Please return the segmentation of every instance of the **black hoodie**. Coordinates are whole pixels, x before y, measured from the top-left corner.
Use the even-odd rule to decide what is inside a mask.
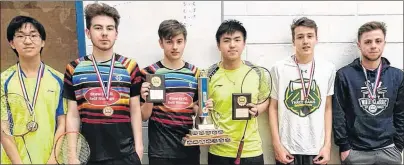
[[[335,144],[340,147],[340,152],[346,151],[350,149],[359,150],[371,150],[388,146],[394,143],[401,152],[404,146],[404,75],[402,70],[390,66],[390,62],[385,58],[382,57],[381,85],[377,90],[377,99],[372,102],[369,98],[368,91],[365,85],[366,79],[359,58],[354,60],[352,63],[338,70],[335,81],[333,100],[333,127]],[[373,71],[367,70],[368,79],[373,83],[377,73],[377,69]]]

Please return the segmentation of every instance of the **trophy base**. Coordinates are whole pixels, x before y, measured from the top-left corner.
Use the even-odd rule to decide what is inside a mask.
[[[223,130],[219,129],[204,129],[206,130],[198,129],[191,129],[189,134],[186,135],[195,136],[214,136],[221,135],[225,132]]]
[[[215,124],[199,124],[198,127],[199,130],[211,130],[216,129],[214,125]]]
[[[188,135],[185,137],[183,137],[182,142],[184,146],[202,146],[218,144],[227,143],[231,141],[230,137],[227,136],[229,135],[207,136],[198,136],[196,137]]]
[[[200,146],[217,144],[226,143],[230,142],[231,140],[229,136],[224,134],[224,131],[220,129],[204,129],[206,130],[200,129],[190,129],[190,133],[183,137],[182,142],[184,146]]]

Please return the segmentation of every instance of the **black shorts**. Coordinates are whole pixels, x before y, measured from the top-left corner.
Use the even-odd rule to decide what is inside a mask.
[[[105,160],[101,161],[96,161],[88,162],[87,165],[141,165],[141,162],[137,153],[135,152],[131,154],[121,158]]]
[[[235,158],[224,157],[208,153],[208,164],[211,165],[234,165],[234,161],[237,159]],[[240,160],[240,164],[243,165],[264,165],[264,159],[263,154],[260,155],[255,157],[241,158]]]
[[[193,157],[181,158],[165,158],[149,157],[149,165],[200,165],[200,159],[199,154],[197,157]]]

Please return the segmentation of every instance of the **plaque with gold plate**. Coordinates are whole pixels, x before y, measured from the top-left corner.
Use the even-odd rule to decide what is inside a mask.
[[[146,99],[146,102],[153,103],[161,103],[165,102],[165,75],[159,74],[147,74],[146,77],[146,81],[150,83],[150,88],[149,93]]]
[[[251,93],[233,93],[232,96],[232,120],[247,120],[251,119],[251,113],[250,115],[249,110],[250,108],[246,105],[249,103],[251,103]]]
[[[227,143],[231,141],[230,137],[224,134],[224,131],[218,127],[218,125],[213,123],[215,119],[212,119],[212,115],[210,111],[206,106],[206,102],[208,99],[208,83],[209,79],[205,70],[202,70],[198,79],[198,85],[199,107],[202,112],[200,116],[199,116],[202,120],[202,122],[196,126],[196,114],[192,116],[193,122],[193,127],[190,131],[190,133],[183,137],[182,142],[185,146],[195,146],[212,145],[216,144]],[[213,111],[215,110],[210,110]]]

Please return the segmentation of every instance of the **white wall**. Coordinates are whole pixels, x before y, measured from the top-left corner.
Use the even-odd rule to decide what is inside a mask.
[[[178,21],[185,22],[187,26],[188,35],[187,39],[188,41],[184,52],[184,58],[190,62],[201,67],[208,67],[211,62],[216,61],[220,59],[216,47],[215,39],[214,35],[218,26],[221,22],[221,1],[198,2],[192,1],[104,1],[101,2],[113,6],[118,10],[121,17],[119,27],[118,39],[115,44],[114,49],[117,53],[134,58],[142,68],[161,59],[163,53],[158,43],[159,38],[157,33],[159,25],[163,20],[170,19],[177,19]],[[87,54],[92,53],[92,44],[90,39],[86,38],[86,48]],[[94,1],[83,1],[84,7]]]
[[[313,19],[318,24],[318,30],[319,44],[317,45],[315,55],[329,57],[329,60],[335,64],[338,69],[349,63],[360,55],[356,45],[357,31],[360,26],[370,20],[383,21],[387,24],[387,34],[386,38],[387,44],[383,55],[389,59],[393,67],[403,68],[403,1],[387,2],[367,2],[363,1],[335,2],[329,1],[325,2],[293,1],[282,2],[272,1],[258,1],[254,2],[232,1],[224,1],[224,19],[236,19],[243,22],[247,30],[247,45],[245,58],[256,63],[269,68],[278,60],[290,55],[294,52],[291,42],[291,35],[290,26],[293,19],[303,16]],[[264,156],[266,165],[274,163],[274,155],[269,132],[267,114],[260,116],[260,133],[263,140]],[[339,163],[338,147],[333,143],[330,164]]]
[[[290,25],[295,18],[306,16],[316,21],[318,28],[319,43],[316,49],[316,56],[326,56],[339,68],[349,63],[360,55],[355,43],[359,26],[370,20],[383,21],[388,25],[386,39],[388,43],[385,48],[384,54],[395,67],[403,69],[403,1],[382,2],[372,1],[327,2],[291,1],[284,2],[270,1],[243,1],[206,2],[200,1],[187,1],[187,5],[195,4],[189,10],[196,9],[196,17],[191,13],[184,12],[185,8],[188,12],[189,6],[184,6],[184,1],[168,2],[143,2],[139,1],[129,2],[116,2],[105,2],[111,4],[116,5],[122,17],[121,21],[119,37],[115,48],[116,52],[135,58],[142,68],[162,57],[162,52],[158,45],[158,37],[157,33],[158,25],[163,19],[173,18],[183,21],[186,15],[186,21],[193,26],[188,26],[189,38],[185,52],[184,59],[204,69],[221,58],[215,46],[215,33],[220,23],[221,18],[228,19],[237,19],[244,23],[248,33],[246,49],[243,54],[243,58],[269,68],[278,60],[290,55],[294,52],[291,42],[291,36]],[[263,142],[265,164],[274,164],[274,157],[268,127],[267,113],[259,116],[260,132]],[[330,164],[339,163],[338,148],[334,145],[332,151],[332,158]],[[207,148],[203,147],[201,157],[201,163],[207,164]],[[91,44],[87,41],[87,51],[91,50]],[[144,139],[147,140],[147,130],[145,125]],[[84,0],[84,5],[91,3]],[[147,152],[147,142],[144,150]],[[142,163],[147,163],[146,157]]]

